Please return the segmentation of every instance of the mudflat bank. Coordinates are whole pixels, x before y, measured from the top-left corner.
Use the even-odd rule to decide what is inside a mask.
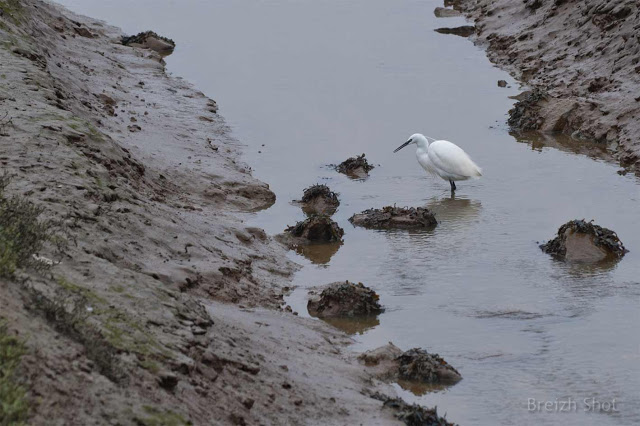
[[[232,138],[213,101],[181,79],[167,75],[162,58],[155,51],[123,45],[121,30],[39,0],[8,0],[0,3],[0,200],[0,343],[11,361],[0,379],[11,392],[0,395],[12,410],[0,413],[0,423],[149,425],[214,424],[399,424],[392,409],[384,406],[379,393],[395,397],[392,387],[375,381],[349,350],[350,337],[320,322],[296,317],[285,309],[282,290],[297,267],[286,259],[284,249],[262,230],[243,225],[243,214],[270,206],[276,198],[267,185],[252,178],[249,168],[238,159],[241,144]],[[17,249],[27,235],[29,244]]]
[[[461,11],[475,21],[476,31],[474,41],[487,49],[488,57],[530,88],[530,92],[522,95],[510,114],[509,123],[512,128],[522,131],[559,132],[570,135],[577,140],[595,141],[606,146],[623,167],[640,173],[640,6],[636,0],[588,0],[584,1],[566,0],[545,1],[535,0],[455,0],[444,2]]]

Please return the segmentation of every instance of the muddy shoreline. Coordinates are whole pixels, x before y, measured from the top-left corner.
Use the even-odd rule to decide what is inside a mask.
[[[249,168],[238,159],[243,145],[234,139],[212,100],[184,81],[166,74],[162,57],[152,50],[122,46],[122,30],[38,0],[0,2],[0,75],[0,118],[4,117],[0,137],[2,172],[12,177],[2,196],[17,197],[42,208],[42,216],[60,223],[67,244],[58,248],[51,243],[32,255],[51,267],[39,272],[25,267],[0,277],[0,317],[10,335],[24,342],[26,350],[19,363],[18,385],[25,390],[27,424],[364,424],[400,424],[393,408],[386,408],[379,396],[396,397],[392,387],[375,380],[349,349],[351,338],[322,322],[300,318],[287,311],[282,297],[296,266],[285,258],[285,250],[262,230],[244,225],[247,213],[270,207],[276,198],[267,185],[252,178]]]
[[[531,92],[522,96],[510,112],[509,125],[516,131],[535,131],[543,133],[563,133],[578,141],[595,142],[600,145],[627,170],[640,173],[640,99],[640,40],[638,34],[640,11],[637,2],[630,0],[616,2],[605,0],[543,2],[536,0],[525,1],[507,0],[461,0],[447,2],[475,22],[476,31],[472,38],[475,43],[486,49],[489,59],[521,81]]]

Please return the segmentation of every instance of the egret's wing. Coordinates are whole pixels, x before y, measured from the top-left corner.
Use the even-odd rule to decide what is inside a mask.
[[[436,167],[450,174],[465,177],[478,177],[482,175],[482,171],[461,148],[450,142],[443,140],[439,140],[430,144],[428,152],[429,158]]]

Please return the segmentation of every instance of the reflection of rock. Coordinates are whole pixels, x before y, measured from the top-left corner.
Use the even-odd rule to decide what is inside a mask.
[[[350,335],[361,334],[369,330],[374,328],[380,324],[380,322],[377,316],[369,315],[370,316],[356,317],[346,317],[326,318],[322,318],[325,322],[342,331]]]
[[[434,15],[439,18],[441,18],[456,17],[461,16],[461,12],[456,10],[442,7],[436,7],[434,11]]]
[[[519,142],[525,143],[531,146],[534,151],[541,151],[545,147],[557,149],[566,152],[585,155],[591,158],[598,159],[604,159],[610,161],[614,158],[612,154],[607,148],[607,145],[588,140],[575,139],[568,135],[557,133],[543,133],[532,131],[523,132],[521,131],[511,131],[510,134]]]
[[[379,302],[379,297],[374,291],[360,283],[357,284],[346,281],[333,283],[328,286],[318,295],[309,300],[307,305],[310,315],[322,318],[333,317],[350,317],[374,315],[380,314],[383,310]]]
[[[328,216],[324,215],[313,215],[303,221],[299,221],[296,225],[288,227],[285,232],[298,240],[299,243],[320,242],[334,242],[341,241],[344,234],[344,230]]]
[[[319,214],[332,215],[336,210],[340,203],[336,193],[330,190],[330,188],[326,185],[321,185],[317,184],[305,189],[301,202],[303,211],[307,214]]]
[[[469,222],[480,214],[482,207],[480,202],[471,200],[466,198],[462,198],[452,195],[449,197],[433,200],[428,202],[426,207],[438,217],[441,222],[446,221],[455,221],[458,227]]]
[[[443,34],[450,34],[457,35],[463,37],[469,37],[475,33],[475,26],[463,26],[450,28],[444,27],[446,28],[440,28],[434,30],[437,32]]]
[[[462,379],[459,372],[438,355],[429,353],[423,349],[415,348],[404,352],[390,342],[389,344],[362,354],[357,358],[368,367],[371,367],[379,378],[386,381],[403,382],[403,387],[411,389],[415,384],[430,385],[436,384],[443,385],[453,385]]]
[[[360,178],[364,178],[368,176],[368,172],[374,168],[374,166],[368,163],[364,153],[362,155],[354,157],[349,158],[343,162],[336,166],[336,170],[341,173],[347,174],[348,176]]]
[[[557,237],[545,244],[541,245],[542,250],[557,257],[571,262],[590,263],[594,263],[623,257],[627,251],[615,232],[583,220],[572,220],[559,228]]]
[[[299,254],[310,260],[313,264],[328,264],[332,258],[342,245],[342,242],[335,242],[333,243],[309,244],[296,244],[293,248]]]
[[[352,224],[368,228],[381,229],[404,228],[430,228],[438,224],[432,212],[428,209],[420,207],[403,208],[392,206],[387,206],[380,209],[369,209],[354,215],[349,220]]]
[[[152,31],[146,31],[133,36],[126,36],[122,38],[122,44],[126,46],[139,47],[150,49],[155,51],[163,55],[169,55],[175,50],[175,43],[173,40],[160,36]]]

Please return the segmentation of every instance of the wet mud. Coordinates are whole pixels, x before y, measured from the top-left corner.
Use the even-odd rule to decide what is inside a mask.
[[[637,118],[640,107],[638,94],[640,90],[640,64],[637,53],[640,46],[640,40],[636,35],[640,5],[634,0],[613,1],[603,0],[541,2],[537,0],[526,1],[506,0],[457,1],[453,6],[475,21],[478,32],[474,42],[487,48],[488,58],[505,69],[533,90],[510,111],[509,125],[516,130],[570,134],[575,140],[596,141],[609,148],[623,167],[636,172],[640,164],[640,122]]]

